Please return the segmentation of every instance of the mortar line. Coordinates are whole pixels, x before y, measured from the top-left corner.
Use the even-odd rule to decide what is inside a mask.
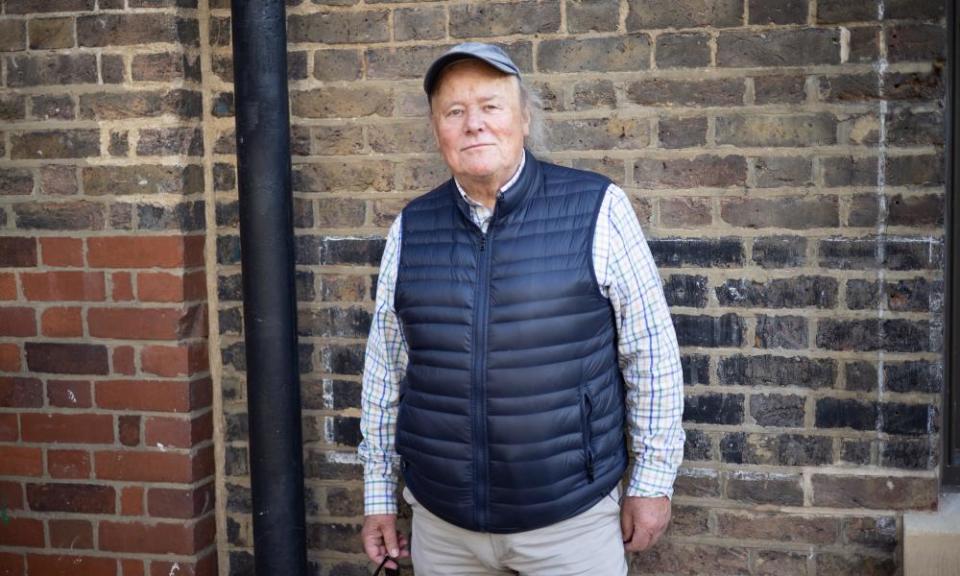
[[[215,490],[216,548],[218,572],[220,576],[228,576],[229,568],[226,509],[225,458],[222,383],[223,366],[220,354],[219,301],[217,287],[218,265],[216,247],[217,238],[216,201],[213,172],[214,156],[214,144],[217,138],[216,127],[212,113],[212,104],[215,90],[212,63],[212,47],[210,43],[210,15],[209,0],[201,0],[197,8],[200,42],[201,91],[202,99],[202,130],[205,143],[202,163],[204,175],[205,248],[208,326],[208,358],[212,392],[214,457],[215,461]]]

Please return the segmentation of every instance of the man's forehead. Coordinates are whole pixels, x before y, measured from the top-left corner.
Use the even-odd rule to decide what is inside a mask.
[[[462,59],[451,63],[442,70],[438,78],[433,98],[439,94],[449,82],[466,77],[475,78],[479,76],[482,80],[489,80],[490,91],[495,91],[500,87],[508,84],[512,86],[518,87],[515,76],[503,72],[477,59]]]

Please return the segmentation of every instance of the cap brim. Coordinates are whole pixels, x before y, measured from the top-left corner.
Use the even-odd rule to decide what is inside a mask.
[[[454,62],[465,59],[474,59],[482,62],[506,74],[517,76],[519,71],[506,64],[490,60],[468,52],[450,52],[437,59],[430,67],[424,77],[424,89],[428,97],[432,95],[436,84],[445,68]]]

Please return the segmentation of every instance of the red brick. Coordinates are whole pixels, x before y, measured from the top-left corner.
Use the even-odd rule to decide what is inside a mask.
[[[113,349],[113,373],[125,375],[132,375],[136,373],[135,358],[135,351],[133,347],[127,346],[121,346]]]
[[[206,279],[203,271],[180,275],[158,272],[142,272],[138,274],[137,287],[139,299],[144,302],[175,302],[192,301],[204,298],[206,291]]]
[[[189,489],[151,488],[147,494],[147,507],[150,516],[169,518],[191,519],[200,517],[214,509],[215,493],[214,484],[210,483],[200,487]]]
[[[151,562],[151,569],[150,576],[169,576],[173,570],[175,566],[179,566],[180,570],[175,572],[176,576],[216,576],[217,572],[217,562],[215,553],[211,553],[206,556],[195,563],[188,563],[182,562],[174,563],[167,561],[155,561]]]
[[[122,415],[118,417],[118,437],[122,445],[130,447],[138,446],[140,443],[140,432],[141,416],[137,415]]]
[[[187,376],[207,371],[209,366],[208,361],[207,347],[205,343],[191,345],[177,346],[145,346],[141,353],[141,366],[143,371],[148,373],[166,377]]]
[[[42,392],[42,383],[39,379],[31,378],[5,377],[0,379],[0,407],[5,408],[35,408],[42,407],[43,403]]]
[[[46,576],[117,576],[117,560],[112,558],[91,557],[64,555],[51,556],[29,555],[27,561],[29,574],[42,574]]]
[[[84,264],[83,249],[83,240],[74,238],[41,238],[40,241],[43,263],[49,266],[68,267],[82,267]]]
[[[114,442],[113,423],[113,417],[109,415],[91,414],[21,414],[23,440],[29,442],[107,444]]]
[[[25,447],[17,446],[0,446],[0,476],[40,476],[43,472],[43,468],[42,453],[40,448]]]
[[[208,377],[192,381],[190,394],[191,400],[191,406],[194,410],[207,407],[212,405],[213,395],[213,390],[211,378]]]
[[[114,514],[116,507],[116,493],[114,488],[110,486],[87,484],[68,484],[47,483],[43,484],[27,484],[27,499],[31,509],[35,511],[101,514]]]
[[[47,396],[49,404],[54,407],[77,408],[88,408],[92,406],[91,382],[87,381],[65,380],[49,380],[47,383]]]
[[[123,576],[145,576],[145,570],[143,561],[137,560],[130,560],[120,559]],[[169,572],[168,574],[165,576],[169,576]]]
[[[106,347],[101,345],[29,342],[25,344],[28,368],[32,371],[62,374],[107,374],[109,370]]]
[[[172,412],[189,412],[192,408],[190,394],[190,383],[183,380],[171,381],[111,380],[96,383],[96,402],[99,407],[110,409]]]
[[[6,522],[0,521],[0,541],[4,546],[21,547],[28,547],[39,548],[44,546],[43,523],[39,520],[27,518],[9,518]],[[42,572],[35,572],[38,574],[46,574]]]
[[[181,448],[187,449],[212,438],[212,413],[207,413],[192,420],[170,417],[155,417],[147,418],[145,425],[145,444],[152,447],[162,445],[166,447]]]
[[[119,302],[130,301],[135,299],[132,277],[131,273],[127,272],[120,272],[112,274],[112,300]]]
[[[10,553],[0,553],[0,576],[23,576],[25,573],[25,565],[24,556],[20,554]]]
[[[0,372],[18,372],[21,370],[20,347],[16,344],[8,344],[0,343]]]
[[[90,335],[96,337],[136,340],[172,340],[205,335],[205,317],[201,312],[201,307],[189,308],[95,308],[88,311],[88,324]]]
[[[150,525],[139,523],[124,523],[108,521],[101,521],[99,527],[99,545],[102,550],[109,551],[154,554],[193,554],[200,549],[198,525],[188,526],[182,523],[159,523]]]
[[[204,256],[204,238],[200,236],[181,237],[177,236],[122,236],[118,237],[101,237],[88,239],[88,262],[91,267],[102,268],[150,268],[154,267],[169,268],[190,267],[202,265]]]
[[[9,510],[20,510],[24,508],[23,487],[21,483],[13,481],[0,481],[0,502],[4,502]]]
[[[0,276],[0,301],[5,300],[16,300],[18,296],[17,294],[16,279],[14,274],[10,273],[2,273]]]
[[[48,521],[49,527],[51,546],[53,548],[82,549],[89,549],[93,548],[93,531],[91,523],[85,520],[51,520]]]
[[[95,454],[95,463],[96,477],[100,479],[132,481],[187,483],[193,481],[192,458],[187,454],[167,453],[161,452],[115,451],[113,452],[99,452]]]
[[[19,438],[19,428],[17,414],[0,413],[0,442],[16,442]]]
[[[47,454],[47,465],[48,473],[54,478],[77,479],[83,479],[90,478],[91,472],[91,464],[90,455],[87,451],[77,450],[58,450],[48,449]]]
[[[124,488],[121,493],[121,513],[126,516],[142,516],[144,513],[144,488],[138,486]]]
[[[0,336],[21,337],[35,336],[37,332],[36,322],[34,310],[29,308],[15,307],[5,307],[0,309]]]
[[[145,423],[145,445],[152,447],[190,449],[194,444],[192,439],[194,427],[190,420],[174,418],[148,418]]]
[[[42,313],[41,318],[41,332],[44,336],[57,337],[78,337],[83,336],[83,330],[81,308],[49,308]]]
[[[96,272],[68,271],[57,271],[42,273],[22,273],[20,277],[26,299],[37,301],[103,301],[106,297],[104,273]]]
[[[32,267],[36,266],[38,262],[37,255],[37,244],[35,238],[12,237],[0,237],[0,268],[9,267]]]
[[[213,445],[197,450],[193,463],[193,477],[198,480],[201,480],[214,475],[215,471],[215,465],[214,450]]]

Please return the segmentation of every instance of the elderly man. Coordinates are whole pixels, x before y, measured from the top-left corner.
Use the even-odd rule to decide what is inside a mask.
[[[627,574],[625,551],[641,551],[656,542],[669,521],[672,486],[683,451],[681,369],[676,339],[656,269],[636,217],[623,191],[603,176],[541,162],[523,147],[531,125],[530,97],[510,56],[494,46],[467,42],[452,49],[431,65],[424,80],[436,142],[453,178],[407,205],[390,230],[382,262],[363,380],[360,456],[365,466],[365,521],[362,536],[365,551],[375,563],[412,554],[417,576],[498,574],[611,576]],[[396,468],[401,468],[406,486],[403,496],[413,509],[411,552],[396,528]],[[626,428],[633,460],[623,501],[618,487],[628,465]]]

